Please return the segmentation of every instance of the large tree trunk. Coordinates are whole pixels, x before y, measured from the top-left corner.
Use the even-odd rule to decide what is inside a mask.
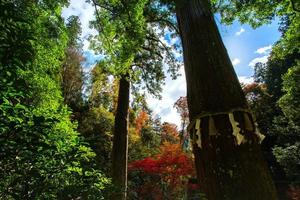
[[[116,112],[114,128],[113,144],[112,155],[112,183],[116,186],[116,190],[111,198],[114,200],[126,200],[127,182],[127,172],[128,150],[128,114],[129,102],[130,84],[124,75],[120,80],[119,84],[119,88],[117,108]]]
[[[217,28],[207,0],[189,0],[187,1],[178,1],[176,7],[176,12],[183,46],[185,70],[187,83],[187,93],[190,121],[192,122],[199,114],[208,113],[212,114],[212,118],[218,131],[219,135],[209,135],[209,117],[202,117],[201,128],[202,147],[194,143],[193,148],[198,180],[209,200],[277,200],[275,188],[269,172],[261,152],[257,136],[254,129],[253,119],[248,115],[253,127],[252,131],[246,131],[245,114],[242,110],[234,112],[234,119],[239,123],[245,137],[249,141],[238,145],[236,139],[233,135],[233,129],[229,119],[228,111],[235,109],[248,109],[247,103],[232,65]]]

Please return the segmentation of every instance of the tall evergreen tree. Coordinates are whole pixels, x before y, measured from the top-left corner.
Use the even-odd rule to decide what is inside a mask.
[[[80,39],[81,30],[79,18],[78,16],[72,16],[68,18],[66,26],[67,28],[68,41],[66,50],[65,51],[65,58],[62,69],[62,89],[63,93],[64,101],[72,110],[75,115],[82,109],[83,105],[83,88],[84,76],[82,67],[82,63],[84,60],[82,53],[82,45]],[[78,120],[78,116],[74,118]]]
[[[126,2],[120,1],[98,1],[94,0],[93,3],[95,7],[97,20],[94,22],[94,26],[98,28],[99,32],[99,39],[94,43],[93,47],[97,50],[103,50],[107,57],[107,64],[112,74],[119,78],[119,87],[117,108],[115,118],[113,145],[112,156],[112,180],[115,185],[123,191],[112,198],[117,199],[126,199],[127,169],[128,120],[129,96],[130,92],[130,84],[140,85],[154,95],[159,97],[159,92],[164,79],[163,64],[165,61],[171,64],[171,71],[178,67],[174,55],[170,53],[171,48],[160,41],[160,35],[151,27],[146,27],[146,19],[144,18],[145,6],[149,1],[143,0],[134,0]],[[163,53],[167,53],[167,59],[164,60]]]
[[[196,0],[187,2],[181,1],[160,1],[172,11],[176,13],[183,47],[185,68],[187,79],[188,100],[190,115],[190,120],[193,122],[198,121],[197,130],[198,138],[198,143],[194,148],[198,177],[201,180],[205,183],[205,189],[209,199],[253,199],[257,198],[256,193],[250,190],[262,190],[261,194],[263,199],[275,199],[276,197],[274,186],[267,171],[259,149],[258,145],[244,144],[240,146],[234,147],[234,141],[229,144],[224,140],[219,137],[215,138],[215,133],[211,138],[209,132],[228,134],[236,128],[236,142],[241,143],[240,139],[257,140],[254,131],[254,123],[248,114],[243,113],[249,109],[240,88],[232,66],[218,32],[211,11],[219,11],[222,17],[222,21],[226,23],[230,23],[237,18],[243,23],[249,23],[254,27],[270,22],[274,16],[278,16],[283,22],[286,18],[288,23],[292,23],[292,29],[288,28],[284,32],[285,41],[279,51],[286,49],[289,45],[288,41],[293,41],[298,44],[298,35],[295,28],[297,23],[298,15],[295,8],[297,5],[293,2],[285,0],[280,2],[274,1],[202,1]],[[240,166],[252,159],[258,165],[251,167],[241,167],[246,169],[247,173],[238,172],[238,179],[230,173],[228,181],[222,171],[214,170],[210,170],[219,162],[218,159],[222,159],[220,166],[229,169],[234,166],[234,159],[240,160]],[[247,178],[251,171],[255,174],[257,179],[253,180]],[[218,150],[225,154],[232,151],[232,155],[227,156],[218,154]],[[260,181],[265,187],[263,188],[253,183]],[[227,115],[231,110],[239,110],[231,114]],[[255,156],[252,157],[251,150],[256,151]],[[210,114],[215,123],[210,123]],[[199,141],[199,133],[202,132],[201,136]],[[298,49],[297,44],[296,47],[289,49]],[[216,179],[212,179],[211,175],[216,177]],[[247,161],[241,161],[247,157]],[[204,147],[206,141],[208,146]],[[237,187],[234,191],[230,189]],[[247,189],[246,184],[251,188]],[[224,185],[230,186],[227,189]],[[222,139],[222,143],[217,141]],[[222,151],[225,146],[226,151]],[[243,135],[237,135],[242,132]],[[255,172],[259,170],[260,174]],[[199,118],[202,119],[200,124]],[[238,122],[239,126],[235,123]]]
[[[211,10],[210,2],[203,0],[191,0],[186,3],[181,2],[176,4],[176,13],[178,21],[183,48],[185,69],[187,84],[187,93],[190,121],[195,122],[192,129],[196,135],[197,140],[193,146],[198,179],[206,194],[209,199],[277,199],[275,188],[260,149],[258,142],[258,138],[255,132],[254,122],[247,112],[248,106],[236,75],[215,23]],[[211,124],[213,119],[214,125]]]

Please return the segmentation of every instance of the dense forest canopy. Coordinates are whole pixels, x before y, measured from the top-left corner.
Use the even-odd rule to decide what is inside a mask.
[[[67,0],[49,1],[2,0],[0,7],[0,199],[196,199],[277,199],[298,199],[300,195],[300,14],[300,4],[293,0],[274,1],[260,0],[247,1],[199,0],[179,1],[152,0],[89,0],[85,2],[92,8],[94,18],[88,23],[97,31],[82,40],[83,27],[79,16],[72,15],[67,18],[62,18],[62,10],[73,4]],[[273,44],[267,62],[254,64],[253,82],[240,85],[214,20],[214,13],[219,14],[222,24],[229,25],[237,21],[255,28],[277,21],[281,38]],[[181,121],[177,125],[173,121],[163,122],[150,106],[148,95],[160,99],[166,81],[177,78],[180,68],[184,64],[188,94],[177,99],[168,106],[175,109]],[[87,59],[85,42],[89,43],[88,51],[102,55],[87,73],[84,66]],[[261,143],[258,130],[266,136]]]

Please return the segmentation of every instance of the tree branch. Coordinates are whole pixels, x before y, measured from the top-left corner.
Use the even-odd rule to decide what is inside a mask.
[[[147,20],[146,21],[146,22],[151,23],[156,23],[163,22],[165,23],[174,30],[177,35],[180,35],[180,32],[177,26],[175,25],[170,21],[166,19],[160,18],[155,18],[157,19]]]
[[[157,52],[156,51],[152,52],[154,51],[150,48],[145,46],[142,46],[141,48],[146,51],[151,52],[149,53],[153,53],[160,57],[162,60],[163,58],[163,56]]]
[[[150,36],[146,36],[146,39],[154,41],[160,43],[161,45],[168,55],[169,59],[173,60],[174,55],[171,53],[169,47],[166,46],[161,40],[154,37],[152,37],[149,35]]]
[[[94,5],[96,16],[96,21],[99,22],[95,24],[98,24],[95,26],[98,26],[99,32],[100,33],[101,33],[103,29],[102,29],[100,25],[101,23],[101,19],[97,6],[98,6],[95,0],[92,0],[92,1]],[[109,49],[111,45],[111,44],[109,39],[104,35],[106,34],[102,34],[106,41],[109,45]]]
[[[107,6],[102,4],[97,3],[96,0],[92,0],[93,3],[96,8],[97,6],[110,12],[113,14],[114,14],[113,10]]]

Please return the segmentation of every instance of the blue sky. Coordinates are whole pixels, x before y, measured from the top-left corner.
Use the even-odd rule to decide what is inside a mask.
[[[242,25],[238,22],[234,22],[231,26],[221,25],[216,17],[218,26],[224,42],[237,74],[241,82],[252,82],[253,67],[256,62],[266,62],[272,46],[280,37],[280,33],[278,31],[278,24],[275,20],[272,24],[265,25],[254,30],[248,25]],[[171,80],[171,78],[167,76],[166,83],[163,88],[162,96],[162,100],[155,99],[150,96],[147,97],[148,104],[152,109],[154,114],[160,116],[163,122],[166,121],[178,124],[180,124],[180,118],[173,106],[176,100],[181,96],[186,96],[186,87],[183,67],[181,67],[180,71],[182,75],[175,80]],[[84,65],[85,71],[89,71],[93,67],[96,62],[96,60],[102,57],[99,55],[95,55],[88,47],[87,37],[91,34],[97,34],[97,32],[89,28],[89,20],[94,19],[93,12],[94,12],[93,7],[85,2],[85,0],[71,0],[70,6],[64,9],[62,15],[66,18],[71,15],[78,15],[80,18],[82,26],[82,37],[84,45],[84,54],[88,60]],[[166,36],[166,42],[176,42],[176,40],[170,41]]]
[[[273,23],[258,28],[254,30],[248,25],[242,25],[238,22],[233,23],[231,26],[227,26],[218,24],[222,37],[228,52],[234,65],[236,72],[239,76],[245,76],[250,77],[253,73],[253,67],[256,61],[265,61],[270,52],[272,45],[280,38],[280,34],[278,31],[278,22],[274,21]]]

